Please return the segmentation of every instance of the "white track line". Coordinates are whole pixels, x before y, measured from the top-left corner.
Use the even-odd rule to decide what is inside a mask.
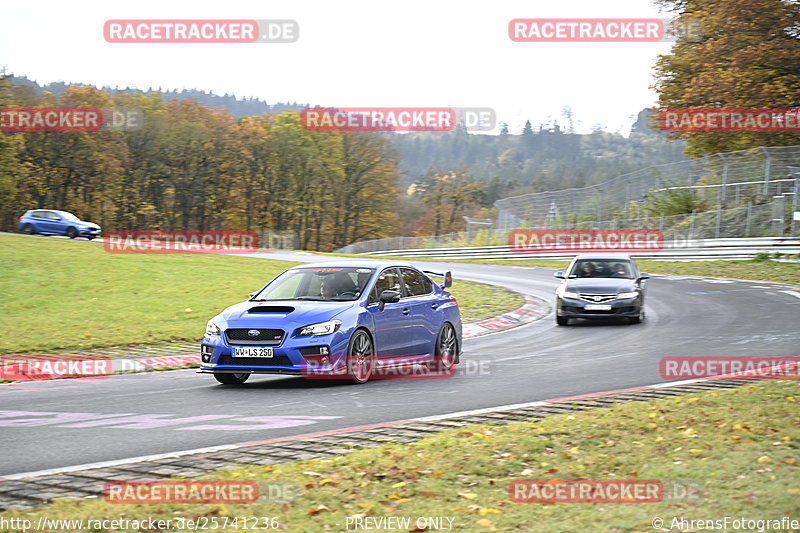
[[[46,475],[60,474],[83,470],[112,467],[146,461],[158,460],[202,453],[208,453],[240,448],[241,446],[237,444],[223,445],[152,455],[135,457],[117,460],[98,462],[31,472],[0,476],[0,482],[7,480],[15,480]]]

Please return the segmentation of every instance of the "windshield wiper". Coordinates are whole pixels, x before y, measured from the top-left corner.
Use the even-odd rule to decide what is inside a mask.
[[[296,300],[317,301],[325,301],[325,299],[323,298],[317,297],[303,296],[301,297],[296,297],[292,299]]]

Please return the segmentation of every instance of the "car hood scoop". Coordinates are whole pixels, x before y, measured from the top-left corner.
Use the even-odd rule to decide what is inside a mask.
[[[253,307],[248,310],[249,313],[274,313],[287,314],[292,312],[296,309],[291,306],[273,306],[261,305]]]

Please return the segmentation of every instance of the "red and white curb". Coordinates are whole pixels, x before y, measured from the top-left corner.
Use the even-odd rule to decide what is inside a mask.
[[[200,363],[200,353],[134,358],[114,358],[79,356],[11,356],[3,359],[11,362],[0,366],[0,380],[27,381],[44,381],[58,379],[98,378],[107,377],[114,374],[139,372],[191,365]]]
[[[200,364],[200,353],[195,354],[189,354],[169,356],[161,356],[137,359],[122,359],[114,360],[115,366],[120,365],[119,372],[134,371],[143,371],[162,368],[176,367],[180,367],[192,364]]]
[[[540,299],[529,295],[523,295],[525,298],[525,304],[516,310],[493,317],[478,321],[462,325],[462,332],[463,338],[471,338],[507,330],[521,326],[540,319],[546,316],[550,313],[550,308],[548,303],[544,299]]]

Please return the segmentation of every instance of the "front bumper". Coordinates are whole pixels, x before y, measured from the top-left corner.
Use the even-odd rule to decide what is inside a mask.
[[[313,373],[345,373],[346,365],[346,355],[349,339],[343,332],[339,331],[329,335],[294,337],[286,336],[278,346],[264,346],[273,348],[273,357],[234,357],[234,347],[255,347],[251,345],[229,343],[222,335],[204,336],[201,342],[201,366],[198,373],[241,373],[301,375]]]
[[[587,310],[585,305],[595,305],[594,302],[587,301],[582,299],[566,298],[558,296],[556,300],[556,312],[558,317],[569,318],[600,319],[607,318],[627,318],[639,316],[642,304],[641,296],[633,298],[617,299],[602,303],[605,305],[609,305],[611,309],[605,310]]]
[[[100,228],[94,229],[96,228],[87,228],[78,228],[78,235],[84,237],[90,237],[94,238],[100,236],[102,232]]]

